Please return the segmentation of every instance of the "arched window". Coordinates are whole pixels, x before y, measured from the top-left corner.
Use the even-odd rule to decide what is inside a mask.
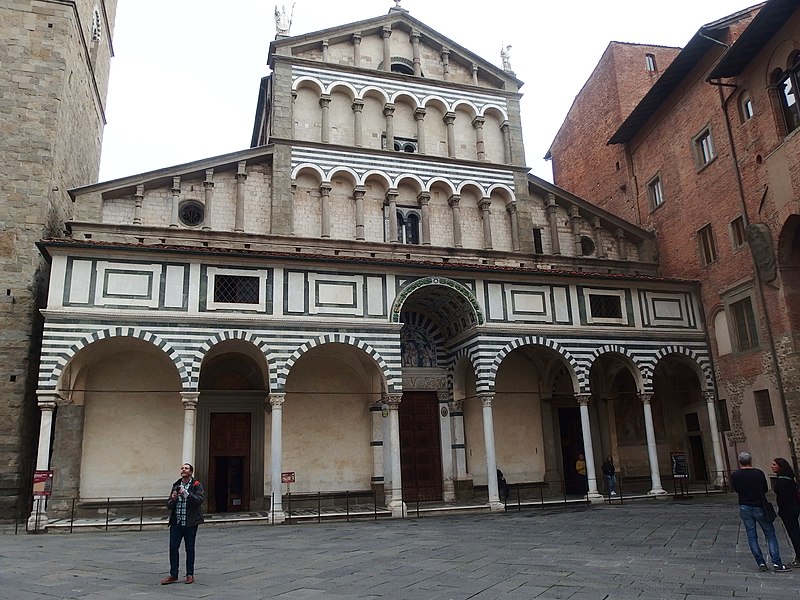
[[[777,82],[778,96],[782,111],[787,134],[800,127],[800,103],[798,98],[798,94],[800,89],[800,52],[796,52],[793,58],[791,67],[786,71],[780,74]]]
[[[398,243],[403,244],[420,245],[421,217],[420,210],[416,208],[398,207],[396,212],[397,218],[397,237]]]

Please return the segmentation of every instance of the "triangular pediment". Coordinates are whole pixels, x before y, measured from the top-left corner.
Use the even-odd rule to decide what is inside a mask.
[[[411,36],[419,36],[419,52],[423,59],[423,77],[431,79],[442,79],[438,69],[424,67],[441,60],[442,54],[446,53],[451,69],[472,75],[473,67],[477,67],[479,85],[499,89],[518,89],[523,83],[512,73],[506,71],[414,18],[407,11],[394,9],[384,15],[335,27],[299,35],[278,38],[271,43],[269,64],[274,67],[274,61],[278,56],[313,61],[323,62],[323,45],[329,57],[326,62],[330,64],[379,70],[383,68],[382,46],[384,29],[391,29],[392,62],[407,62],[410,67],[413,61]],[[360,65],[352,65],[354,38],[358,38],[363,58]]]

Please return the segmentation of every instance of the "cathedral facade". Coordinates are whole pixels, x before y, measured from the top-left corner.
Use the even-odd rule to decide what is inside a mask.
[[[270,73],[261,83],[250,149],[71,190],[76,207],[66,235],[39,243],[52,268],[37,395],[42,415],[37,468],[53,471],[53,492],[40,519],[65,515],[74,500],[86,504],[101,498],[159,497],[180,461],[192,462],[209,489],[209,511],[269,510],[275,522],[284,519],[284,474],[291,473],[293,492],[373,490],[396,516],[411,501],[455,502],[481,492],[489,508],[500,507],[496,473],[500,467],[510,483],[541,483],[547,494],[580,493],[598,499],[605,490],[598,474],[603,457],[613,454],[621,474],[646,479],[649,493],[663,494],[672,451],[686,452],[693,480],[721,483],[724,469],[716,419],[714,381],[696,282],[660,277],[653,235],[529,173],[525,165],[519,105],[521,83],[506,60],[500,69],[397,8],[379,17],[298,36],[279,35],[270,47]],[[579,453],[587,456],[587,487],[576,491],[574,465]]]

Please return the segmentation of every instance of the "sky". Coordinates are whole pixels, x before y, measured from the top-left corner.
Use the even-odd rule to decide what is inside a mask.
[[[104,181],[249,148],[260,80],[269,73],[267,62],[269,43],[275,38],[275,3],[253,0],[119,0],[113,39],[113,51],[100,176]],[[662,3],[639,0],[563,0],[549,3],[542,0],[512,0],[440,2],[435,0],[402,0],[401,5],[415,18],[492,63],[501,66],[500,49],[511,44],[510,60],[517,77],[524,82],[521,108],[526,159],[532,173],[552,182],[551,165],[543,158],[574,100],[610,41],[683,47],[703,25],[755,4],[754,0],[674,0]],[[389,0],[344,1],[298,0],[294,4],[290,35],[298,35],[385,14],[395,3]],[[287,1],[286,9],[292,12],[292,0]]]

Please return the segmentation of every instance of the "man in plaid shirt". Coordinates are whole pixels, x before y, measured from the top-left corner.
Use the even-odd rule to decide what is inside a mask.
[[[201,482],[193,477],[193,468],[191,464],[185,462],[181,467],[181,478],[174,483],[166,505],[171,512],[169,520],[170,532],[169,556],[170,560],[170,576],[161,580],[162,585],[178,582],[179,549],[183,539],[186,555],[186,573],[185,584],[194,583],[195,541],[198,527],[203,521],[202,504],[204,500],[204,488]]]

